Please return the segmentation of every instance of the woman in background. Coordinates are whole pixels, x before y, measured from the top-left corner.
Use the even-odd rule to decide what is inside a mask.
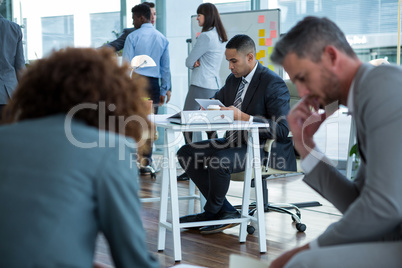
[[[197,98],[203,99],[212,98],[221,87],[221,82],[219,76],[219,72],[225,49],[225,43],[227,40],[227,35],[218,11],[215,5],[210,3],[202,3],[197,9],[197,21],[202,30],[197,39],[186,61],[186,66],[192,70],[190,85],[183,110],[198,110],[201,106],[194,100]],[[192,132],[184,133],[186,143],[192,143]],[[184,172],[179,178],[179,180],[189,180]],[[209,139],[213,133],[208,133]]]

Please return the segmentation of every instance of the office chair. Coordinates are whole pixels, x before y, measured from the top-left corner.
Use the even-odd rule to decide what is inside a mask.
[[[300,166],[300,159],[301,158],[297,157],[297,171],[286,171],[270,168],[268,165],[268,161],[262,168],[263,195],[264,205],[264,211],[267,212],[274,211],[284,213],[291,215],[292,220],[296,223],[296,229],[300,232],[304,232],[306,229],[306,225],[301,222],[301,213],[299,208],[305,207],[322,206],[319,202],[315,201],[298,203],[269,203],[268,198],[267,180],[279,175],[292,174],[302,174],[303,172]],[[285,81],[290,93],[290,107],[292,107],[299,101],[300,97],[299,98],[295,85],[289,80]],[[244,172],[240,172],[231,174],[231,180],[236,181],[244,181]],[[271,147],[274,141],[273,139],[268,139],[264,145],[264,151],[268,153],[268,160],[271,149]],[[252,215],[256,210],[255,204],[251,203],[249,207],[249,214]],[[247,228],[247,232],[250,234],[254,234],[255,228],[250,225]],[[242,206],[235,206],[235,208],[240,209]],[[253,178],[252,185],[253,187],[253,182],[255,178]],[[295,212],[291,211],[294,210]]]

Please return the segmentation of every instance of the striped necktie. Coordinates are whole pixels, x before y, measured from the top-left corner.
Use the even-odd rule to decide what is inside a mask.
[[[239,109],[241,109],[242,100],[242,96],[246,83],[247,85],[247,80],[243,78],[238,88],[237,92],[233,106]]]
[[[242,77],[242,80],[238,88],[233,106],[241,110],[242,101],[242,95],[244,91],[245,85],[248,83],[246,79]],[[241,132],[237,130],[233,130],[235,131],[227,131],[226,136],[227,141],[233,144],[238,140],[238,136],[239,136]]]

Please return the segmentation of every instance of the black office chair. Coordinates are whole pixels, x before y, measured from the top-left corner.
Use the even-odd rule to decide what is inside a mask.
[[[268,198],[267,180],[277,177],[279,175],[292,174],[296,175],[298,174],[302,174],[303,172],[300,166],[300,160],[301,159],[297,158],[297,171],[285,171],[274,169],[269,167],[267,162],[262,168],[263,195],[264,205],[264,211],[267,212],[274,211],[289,214],[294,222],[296,222],[296,229],[301,232],[304,232],[306,229],[306,225],[301,222],[301,213],[299,209],[305,207],[322,206],[319,202],[315,201],[298,203],[269,203]],[[287,85],[290,93],[290,106],[292,107],[299,101],[300,97],[299,98],[295,85],[289,80],[285,80]],[[240,172],[231,174],[231,180],[236,181],[244,181],[244,172]],[[264,150],[269,154],[270,153],[272,144],[275,140],[267,140],[264,146]],[[252,215],[256,210],[255,202],[249,205],[249,214]],[[255,229],[253,226],[249,225],[246,231],[250,234],[254,233]],[[241,209],[241,206],[234,206],[238,209]],[[254,177],[252,183],[253,183],[255,178]]]

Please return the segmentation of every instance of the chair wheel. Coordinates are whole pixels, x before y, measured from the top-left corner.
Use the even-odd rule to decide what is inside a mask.
[[[300,232],[304,232],[306,229],[306,225],[301,223],[296,223],[296,229]]]
[[[152,172],[151,175],[151,179],[156,179],[156,173]]]
[[[255,231],[255,227],[251,225],[248,225],[247,228],[247,233],[249,234],[253,234]]]

